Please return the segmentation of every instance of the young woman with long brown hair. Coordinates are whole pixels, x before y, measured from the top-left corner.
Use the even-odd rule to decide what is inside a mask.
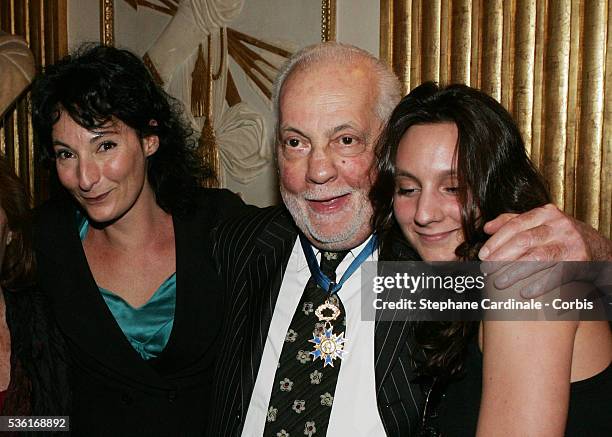
[[[441,88],[433,83],[425,83],[415,89],[400,102],[389,121],[379,143],[378,179],[371,193],[376,212],[375,226],[382,239],[382,254],[401,234],[424,261],[477,260],[478,250],[487,239],[483,224],[504,212],[520,213],[550,202],[546,186],[528,158],[519,131],[508,112],[496,101],[478,90],[459,84]],[[520,436],[605,435],[612,434],[612,418],[609,413],[612,402],[612,336],[607,322],[558,321],[554,322],[513,321],[486,321],[479,324],[475,322],[414,322],[414,334],[425,358],[420,365],[420,374],[437,379],[437,417],[427,417],[429,430],[444,436]]]

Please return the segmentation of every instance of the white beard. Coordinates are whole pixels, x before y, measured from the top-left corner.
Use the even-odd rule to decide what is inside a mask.
[[[306,203],[308,198],[318,198],[322,190],[311,191],[297,195],[289,192],[281,185],[280,192],[285,205],[300,230],[318,249],[331,250],[348,250],[358,246],[372,232],[370,223],[373,212],[372,207],[366,195],[360,190],[349,191],[352,197],[351,201],[339,214],[344,213],[347,209],[351,212],[349,221],[341,223],[331,232],[325,232],[316,227],[316,223],[332,219],[333,215],[327,214],[319,214],[311,210]],[[333,197],[348,193],[346,191],[335,193],[325,189],[325,197]]]

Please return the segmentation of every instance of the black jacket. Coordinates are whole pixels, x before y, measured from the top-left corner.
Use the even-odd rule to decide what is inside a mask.
[[[240,212],[244,206],[236,196],[225,190],[203,190],[199,192],[196,212],[187,218],[173,218],[176,244],[176,306],[173,328],[167,345],[158,358],[146,361],[132,348],[104,301],[90,272],[78,233],[75,207],[72,201],[66,198],[51,201],[39,209],[36,220],[35,237],[40,287],[49,295],[59,327],[65,338],[71,362],[70,380],[73,391],[73,406],[71,416],[71,427],[75,435],[117,435],[162,436],[203,435],[206,423],[219,331],[221,325],[224,294],[212,264],[210,255],[209,232],[221,221]]]
[[[284,207],[272,207],[259,210],[223,224],[214,235],[215,242],[214,255],[228,297],[226,321],[216,374],[213,403],[215,407],[207,436],[239,436],[243,428],[245,418],[253,391],[274,309],[291,252],[297,237],[297,227]],[[378,321],[375,326],[375,366],[378,409],[387,435],[396,437],[416,435],[419,425],[420,410],[423,403],[420,387],[411,382],[414,376],[410,350],[412,338],[409,334],[408,322],[386,322]]]

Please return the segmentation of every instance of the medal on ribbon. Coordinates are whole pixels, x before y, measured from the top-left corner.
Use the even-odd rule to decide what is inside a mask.
[[[331,322],[336,320],[340,314],[340,309],[330,301],[332,299],[326,299],[325,303],[321,305],[316,309],[315,314],[320,321],[325,323],[323,330],[313,335],[313,339],[308,341],[314,344],[314,350],[309,353],[313,356],[313,361],[319,358],[323,361],[325,367],[329,365],[334,367],[333,361],[338,358],[342,359],[347,352],[343,349],[346,339],[343,332],[338,335],[333,333],[333,326]],[[331,313],[330,315],[325,315]]]
[[[339,335],[334,333],[332,322],[336,320],[341,313],[338,298],[335,294],[339,291],[344,283],[375,250],[377,243],[377,239],[375,235],[371,237],[366,245],[351,263],[338,283],[331,281],[320,269],[310,243],[303,234],[299,234],[300,241],[311,273],[320,287],[329,293],[329,298],[315,310],[315,314],[319,321],[318,326],[321,322],[325,323],[321,329],[314,328],[313,339],[308,341],[314,344],[314,350],[310,352],[314,361],[319,357],[323,362],[325,367],[329,365],[334,367],[334,360],[343,358],[348,352],[344,349],[346,340],[342,331]],[[334,253],[327,253],[321,256],[335,257]]]

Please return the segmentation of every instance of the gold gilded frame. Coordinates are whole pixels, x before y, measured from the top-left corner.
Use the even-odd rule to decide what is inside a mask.
[[[336,41],[336,31],[337,27],[336,20],[337,0],[321,0],[321,41]],[[103,44],[114,45],[114,0],[100,0],[100,40]],[[384,2],[389,0],[380,0]]]
[[[380,0],[380,15],[379,24],[380,28],[379,43],[379,56],[381,60],[385,61],[388,65],[392,66],[393,46],[393,0]]]
[[[336,0],[322,0],[321,11],[321,39],[323,42],[336,40],[336,32],[337,28],[336,23]]]
[[[100,0],[100,40],[102,44],[113,46],[114,44],[114,0]]]

